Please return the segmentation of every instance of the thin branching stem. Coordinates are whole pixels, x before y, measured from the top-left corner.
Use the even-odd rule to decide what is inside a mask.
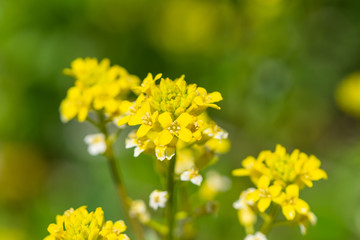
[[[131,203],[131,199],[128,196],[127,191],[124,184],[122,174],[119,163],[115,157],[113,147],[113,143],[116,139],[112,138],[109,134],[108,130],[107,130],[105,118],[102,112],[97,112],[98,114],[99,122],[97,123],[93,120],[86,119],[100,130],[104,134],[106,141],[106,150],[105,155],[108,160],[109,165],[110,169],[117,191],[120,201],[125,213],[126,218],[127,218],[131,225],[135,234],[139,240],[145,240],[144,233],[143,235],[143,230],[139,222],[135,219],[129,216],[129,212]],[[119,133],[120,135],[120,130],[116,133],[118,137]]]

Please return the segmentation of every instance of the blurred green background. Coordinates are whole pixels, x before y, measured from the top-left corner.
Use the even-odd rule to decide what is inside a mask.
[[[60,123],[59,105],[73,81],[70,77],[62,76],[62,69],[69,67],[72,60],[78,57],[109,58],[113,64],[119,64],[142,79],[149,72],[175,78],[184,73],[188,82],[195,83],[211,91],[220,91],[224,98],[221,111],[210,111],[210,115],[223,127],[229,131],[233,149],[211,168],[229,176],[232,169],[240,167],[242,159],[249,155],[257,155],[262,149],[274,149],[278,142],[290,149],[298,148],[321,159],[330,180],[317,182],[313,188],[302,191],[302,198],[308,201],[318,218],[318,226],[310,228],[307,236],[301,236],[298,228],[278,228],[271,232],[269,239],[360,239],[360,122],[337,109],[333,94],[340,80],[360,68],[360,0],[223,0],[196,1],[94,0],[0,0],[0,239],[15,240],[38,240],[47,235],[47,225],[54,221],[56,215],[71,207],[88,205],[90,210],[102,205],[107,219],[116,220],[123,217],[113,186],[106,161],[101,157],[88,156],[83,138],[87,134],[97,132],[89,125],[73,121],[67,124]],[[242,190],[251,185],[247,178],[233,178],[232,189],[220,196],[221,207],[217,217],[212,216],[201,219],[198,224],[200,231],[198,239],[242,239],[244,234],[232,205]],[[149,156],[132,157],[132,150],[124,150],[124,132],[117,143],[117,148],[131,197],[147,200],[149,192],[160,185]]]

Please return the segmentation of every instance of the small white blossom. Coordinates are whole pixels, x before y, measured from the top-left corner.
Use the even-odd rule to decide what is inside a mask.
[[[198,170],[192,169],[183,172],[180,177],[181,181],[190,181],[194,184],[200,186],[203,179],[201,175],[198,172]]]
[[[85,136],[84,141],[88,146],[88,150],[89,154],[94,156],[97,155],[105,153],[106,149],[106,145],[105,138],[104,134],[99,133],[97,134],[93,134]]]
[[[150,207],[156,210],[160,207],[160,208],[164,208],[166,204],[168,198],[168,194],[167,191],[163,191],[155,190],[150,194],[150,199],[149,203]]]
[[[257,232],[254,234],[248,234],[245,238],[244,240],[267,240],[266,236],[262,233],[261,232]]]
[[[131,202],[129,213],[130,217],[134,218],[138,218],[142,223],[145,223],[149,221],[150,220],[150,216],[148,212],[144,201],[142,200],[135,200]]]

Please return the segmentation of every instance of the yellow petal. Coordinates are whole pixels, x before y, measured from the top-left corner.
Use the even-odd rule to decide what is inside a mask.
[[[282,187],[278,185],[274,185],[269,187],[269,191],[272,197],[276,197],[280,194]]]
[[[263,198],[261,199],[260,199],[257,205],[260,212],[264,212],[270,205],[271,203],[271,199],[269,198]]]
[[[208,96],[208,102],[211,103],[218,102],[222,100],[223,100],[223,99],[220,93],[216,91],[217,92],[210,93]]]
[[[192,116],[188,113],[184,112],[186,113],[182,113],[176,120],[181,127],[185,127],[190,124],[193,120]]]
[[[289,185],[286,189],[286,194],[288,197],[297,198],[298,198],[299,194],[299,188],[296,184],[293,184]]]
[[[200,96],[196,96],[198,97],[195,97],[193,101],[195,102],[195,104],[200,106],[204,105],[204,102],[202,97]]]
[[[142,122],[143,113],[141,111],[137,111],[130,119],[128,123],[128,125],[132,126],[141,124]]]
[[[151,111],[149,102],[144,102],[142,106],[141,105],[141,110],[142,114],[144,114],[149,113],[149,115]]]
[[[88,113],[88,109],[87,107],[83,107],[79,109],[78,117],[78,121],[81,122],[85,121],[86,117],[87,118]]]
[[[246,200],[252,203],[254,203],[258,201],[260,197],[259,192],[259,190],[255,190],[255,191],[250,193],[246,195]]]
[[[260,189],[264,189],[268,188],[268,187],[270,184],[270,180],[267,176],[263,176],[259,179],[258,184],[258,188]]]
[[[158,118],[158,120],[163,128],[168,128],[166,127],[170,126],[173,121],[173,120],[170,113],[169,112],[165,112],[161,114],[160,114]]]
[[[119,119],[116,124],[119,126],[123,125],[127,123],[128,123],[129,119],[130,121],[131,116],[130,115],[126,115],[128,116],[125,116]]]
[[[182,127],[179,132],[178,138],[179,137],[182,141],[186,142],[190,142],[192,138],[192,133],[189,129]]]
[[[238,169],[236,169],[232,171],[232,175],[237,176],[247,176],[251,173],[250,172],[248,169],[240,168]]]
[[[282,207],[282,210],[283,214],[287,220],[293,220],[295,217],[295,210],[293,206],[291,205],[286,205]]]
[[[309,210],[309,206],[305,201],[301,199],[297,199],[295,206],[296,211],[302,214],[306,214]]]
[[[152,127],[148,125],[142,124],[139,128],[136,134],[138,138],[139,137],[142,137],[146,135],[150,130]]]
[[[327,175],[325,171],[321,169],[316,169],[312,171],[311,176],[312,176],[312,180],[316,181],[322,179],[327,179]]]
[[[172,141],[173,137],[173,136],[168,130],[164,130],[160,133],[159,137],[158,142],[159,145],[164,146],[168,144]]]

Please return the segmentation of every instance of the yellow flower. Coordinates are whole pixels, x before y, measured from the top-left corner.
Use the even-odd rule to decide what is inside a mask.
[[[359,72],[355,72],[349,76],[344,79],[339,85],[336,92],[336,100],[341,109],[346,113],[356,117],[360,117],[360,93],[359,95],[360,89],[360,74]]]
[[[71,63],[72,69],[65,69],[63,73],[75,77],[75,82],[74,87],[70,88],[66,97],[61,104],[60,110],[63,121],[68,121],[77,116],[78,120],[81,122],[87,118],[89,112],[93,110],[104,110],[108,118],[112,120],[125,113],[128,109],[129,105],[127,100],[131,91],[135,90],[139,83],[139,79],[135,76],[131,75],[123,68],[119,66],[110,66],[109,59],[104,59],[99,64],[96,58],[88,58],[84,59],[78,58]],[[126,104],[122,104],[123,100],[127,102]]]
[[[273,200],[280,205],[281,205],[283,214],[287,220],[292,220],[296,217],[296,212],[300,214],[307,214],[309,210],[309,206],[304,200],[300,199],[299,198],[299,188],[296,184],[292,184],[288,186],[287,186],[285,190],[285,193],[281,193],[281,194],[277,199]]]
[[[141,124],[137,132],[137,136],[139,137],[143,137],[144,136],[149,132],[151,128],[153,128],[157,120],[158,115],[157,111],[153,113],[152,113],[149,102],[144,102],[142,106],[130,120],[128,123],[130,126],[137,125]]]
[[[244,226],[248,228],[253,226],[256,222],[257,220],[257,216],[254,210],[253,209],[253,203],[247,201],[247,199],[248,195],[256,191],[256,189],[254,188],[248,188],[247,190],[243,191],[240,195],[239,199],[235,202],[234,201],[233,206],[237,211],[238,209],[238,214],[239,222]]]
[[[262,176],[259,180],[257,186],[258,188],[253,192],[247,195],[247,199],[250,203],[254,203],[257,202],[257,206],[260,212],[262,212],[266,211],[274,199],[279,196],[280,193],[282,188],[278,185],[274,185],[270,186],[270,180],[267,176]]]
[[[319,168],[321,163],[316,157],[311,155],[310,157],[296,149],[290,154],[287,153],[285,148],[278,144],[276,147],[275,152],[267,151],[262,151],[259,155],[257,159],[251,156],[248,157],[242,162],[243,168],[233,170],[233,175],[238,176],[249,176],[256,185],[259,178],[264,175],[268,177],[276,183],[284,187],[290,184],[298,184],[301,188],[304,186],[312,187],[313,185],[312,181],[316,181],[322,179],[327,179],[327,175],[325,171]]]
[[[196,90],[198,94],[199,95],[195,97],[193,101],[197,106],[202,107],[211,107],[216,109],[220,109],[219,105],[213,104],[220,101],[223,100],[223,99],[220,93],[219,92],[215,92],[208,94],[206,90],[207,89],[201,88],[203,87],[198,87]]]
[[[269,154],[268,153],[268,151],[264,151],[260,153],[258,158],[256,160],[254,157],[250,156],[243,160],[242,163],[243,168],[236,169],[231,172],[235,176],[249,176],[255,185],[258,181],[260,177],[264,175],[268,170],[264,163],[263,162],[265,158],[265,155]]]
[[[96,58],[86,58],[84,59],[80,58],[76,58],[71,64],[71,69],[65,69],[64,74],[72,76],[77,80],[77,86],[82,87],[88,87],[98,83],[99,82],[104,81],[105,74],[109,69],[110,65],[110,61],[108,59],[104,59],[99,63]]]
[[[104,214],[101,208],[97,208],[95,212],[90,212],[90,213],[86,210],[86,206],[83,206],[75,210],[73,209],[65,211],[64,215],[57,215],[55,224],[50,224],[48,228],[50,235],[45,238],[45,240],[71,240],[75,239],[80,240],[102,240],[106,239],[121,240],[129,240],[128,236],[123,233],[126,229],[126,224],[122,221],[118,221],[114,223],[110,221],[105,222],[104,218]]]
[[[160,79],[162,75],[161,73],[157,74],[154,79],[153,76],[151,73],[148,73],[147,77],[144,79],[140,86],[135,89],[137,89],[142,93],[150,94],[151,88],[155,85],[156,81]]]
[[[315,156],[311,155],[311,156],[307,158],[303,158],[301,162],[298,165],[298,171],[297,175],[298,175],[297,181],[296,183],[300,186],[298,187],[303,187],[305,184],[308,188],[313,186],[313,182],[311,181],[317,181],[321,179],[327,179],[327,175],[325,171],[319,168],[321,164],[320,160],[315,157]]]
[[[187,142],[191,141],[192,137],[192,133],[187,127],[191,122],[192,121],[192,117],[187,113],[182,113],[174,122],[170,113],[169,112],[165,112],[160,115],[159,116],[159,122],[163,128],[163,130],[159,135],[158,144],[164,146],[168,144],[172,141],[174,136],[178,137],[180,139],[185,142]]]
[[[92,94],[89,90],[83,90],[78,87],[73,87],[68,90],[67,94],[67,98],[63,100],[60,106],[61,118],[63,122],[67,122],[77,116],[78,121],[81,122],[85,121],[89,112],[91,108]]]

